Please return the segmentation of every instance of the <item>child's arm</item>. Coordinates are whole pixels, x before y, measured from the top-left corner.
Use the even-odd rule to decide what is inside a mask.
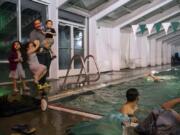
[[[42,30],[41,29],[41,33],[44,35],[46,35],[46,32]]]
[[[37,51],[40,45],[40,41],[38,40],[36,40],[34,41],[35,47],[30,50],[28,50],[28,54],[29,54],[33,53]]]
[[[54,28],[52,28],[50,32],[46,32],[46,34],[50,34],[54,36],[56,36],[56,32]]]

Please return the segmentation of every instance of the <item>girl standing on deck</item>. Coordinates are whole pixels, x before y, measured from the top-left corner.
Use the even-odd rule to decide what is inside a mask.
[[[23,59],[21,55],[21,50],[20,52],[21,44],[19,41],[14,41],[12,44],[12,46],[10,54],[8,58],[10,67],[10,71],[9,78],[12,78],[13,84],[13,88],[14,92],[19,92],[18,88],[17,87],[17,83],[16,79],[21,79],[22,81],[24,90],[29,90],[29,87],[27,87],[26,83],[24,79],[25,79],[25,73],[22,65]]]

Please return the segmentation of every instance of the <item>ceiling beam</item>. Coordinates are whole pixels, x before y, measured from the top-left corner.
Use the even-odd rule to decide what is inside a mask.
[[[102,11],[98,13],[91,17],[92,18],[96,20],[96,21],[100,19],[109,13],[115,10],[121,6],[125,4],[131,0],[119,0],[115,2],[108,7],[107,7],[102,10],[100,10]]]
[[[165,40],[175,37],[173,36],[177,36],[180,35],[180,30],[176,32],[172,32],[171,34],[165,35],[162,37],[156,38],[156,40]]]
[[[178,35],[177,35],[173,37],[169,38],[165,40],[162,40],[162,42],[171,42],[177,39],[180,39],[180,34]]]
[[[160,22],[166,20],[166,19],[171,17],[179,13],[180,13],[179,6],[176,6],[171,8],[167,10],[166,10],[162,13],[160,13],[151,17],[147,19],[146,18],[145,24],[151,23],[155,23]]]
[[[68,0],[57,0],[57,7],[59,7],[66,3]]]
[[[174,32],[172,29],[168,31],[168,34],[166,35],[164,31],[164,29],[161,29],[159,33],[158,31],[158,33],[154,30],[151,35],[147,36],[150,38],[159,38],[169,35],[169,34],[173,34]],[[180,20],[180,16],[173,18],[171,20],[167,20],[170,22]],[[177,31],[180,30],[180,28],[178,28]],[[178,11],[179,12],[180,14],[180,11]]]
[[[148,4],[145,5],[139,8],[133,12],[120,18],[116,21],[113,24],[114,27],[122,28],[123,27],[142,17],[156,10],[157,10],[167,4],[173,1],[174,0],[154,0],[152,3]]]
[[[132,12],[134,12],[125,6],[121,6],[123,9],[130,13]]]
[[[178,41],[175,41],[171,43],[170,44],[176,47],[176,46],[180,46],[180,40],[176,40]]]
[[[70,12],[75,13],[82,16],[89,17],[90,17],[89,11],[85,9],[75,6],[71,5],[73,6],[65,7],[63,9]]]
[[[151,39],[156,38],[156,39],[159,38],[169,35],[169,34],[173,34],[175,32],[173,30],[169,30],[169,32],[167,34],[167,35],[166,35],[164,30],[161,30],[161,31],[157,33],[157,32],[152,35],[150,35],[147,37]],[[176,32],[180,31],[180,28],[178,28]]]
[[[165,16],[162,20],[162,18],[157,21],[153,22],[153,24],[155,24],[159,22],[164,22],[164,21],[168,22],[172,22],[175,21],[180,20],[180,10],[176,11],[170,15],[166,15],[166,18]],[[160,30],[161,31],[157,33],[155,29],[153,29],[152,34],[149,35],[148,31],[146,31],[143,35],[143,36],[147,35],[149,39],[150,38],[159,38],[164,36],[168,36],[167,35],[162,27]],[[174,33],[172,29],[168,31],[168,34],[173,33]],[[177,31],[179,29],[178,27]],[[167,19],[170,18],[172,19]],[[144,23],[147,24],[149,23]],[[142,32],[137,32],[140,33]],[[173,17],[174,15],[174,19]]]
[[[90,10],[90,15],[91,17],[95,15],[103,10],[107,8],[118,1],[119,0],[111,0],[107,2],[106,2],[103,4],[102,4],[96,8],[91,11]]]
[[[174,45],[175,44],[180,43],[180,38],[176,39],[175,40],[166,42],[168,44]]]
[[[158,38],[169,35],[170,34],[174,33],[175,32],[171,29],[169,30],[167,35],[165,34],[164,29],[161,29],[159,33],[158,31],[158,33],[154,30],[151,35],[148,35],[148,38]],[[170,20],[168,21],[180,20],[180,16],[177,17]],[[180,28],[178,28],[177,31],[180,30]],[[179,12],[180,14],[180,11]]]

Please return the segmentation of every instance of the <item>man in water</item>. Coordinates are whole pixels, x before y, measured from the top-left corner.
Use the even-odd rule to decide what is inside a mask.
[[[132,122],[136,122],[138,121],[136,117],[134,115],[135,111],[138,109],[138,105],[137,105],[139,98],[139,93],[137,89],[135,88],[131,88],[127,90],[126,95],[127,100],[125,104],[123,104],[123,105],[120,109],[119,111],[123,114],[128,116],[130,117]]]

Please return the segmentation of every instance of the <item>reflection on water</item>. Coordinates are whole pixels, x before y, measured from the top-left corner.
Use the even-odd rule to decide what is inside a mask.
[[[97,113],[106,114],[111,111],[118,110],[120,107],[125,101],[125,94],[127,89],[130,88],[134,87],[138,89],[140,93],[140,99],[139,104],[140,108],[139,113],[138,113],[140,117],[145,117],[153,108],[157,108],[164,102],[168,100],[173,98],[180,97],[180,70],[170,70],[155,74],[164,80],[158,83],[154,83],[153,81],[149,81],[145,78],[138,79],[128,82],[123,83],[118,85],[111,86],[94,91],[94,93],[83,95],[76,96],[76,98],[62,101],[58,101],[67,106],[79,108],[83,110],[92,112]],[[180,107],[177,106],[175,110],[180,111]]]

